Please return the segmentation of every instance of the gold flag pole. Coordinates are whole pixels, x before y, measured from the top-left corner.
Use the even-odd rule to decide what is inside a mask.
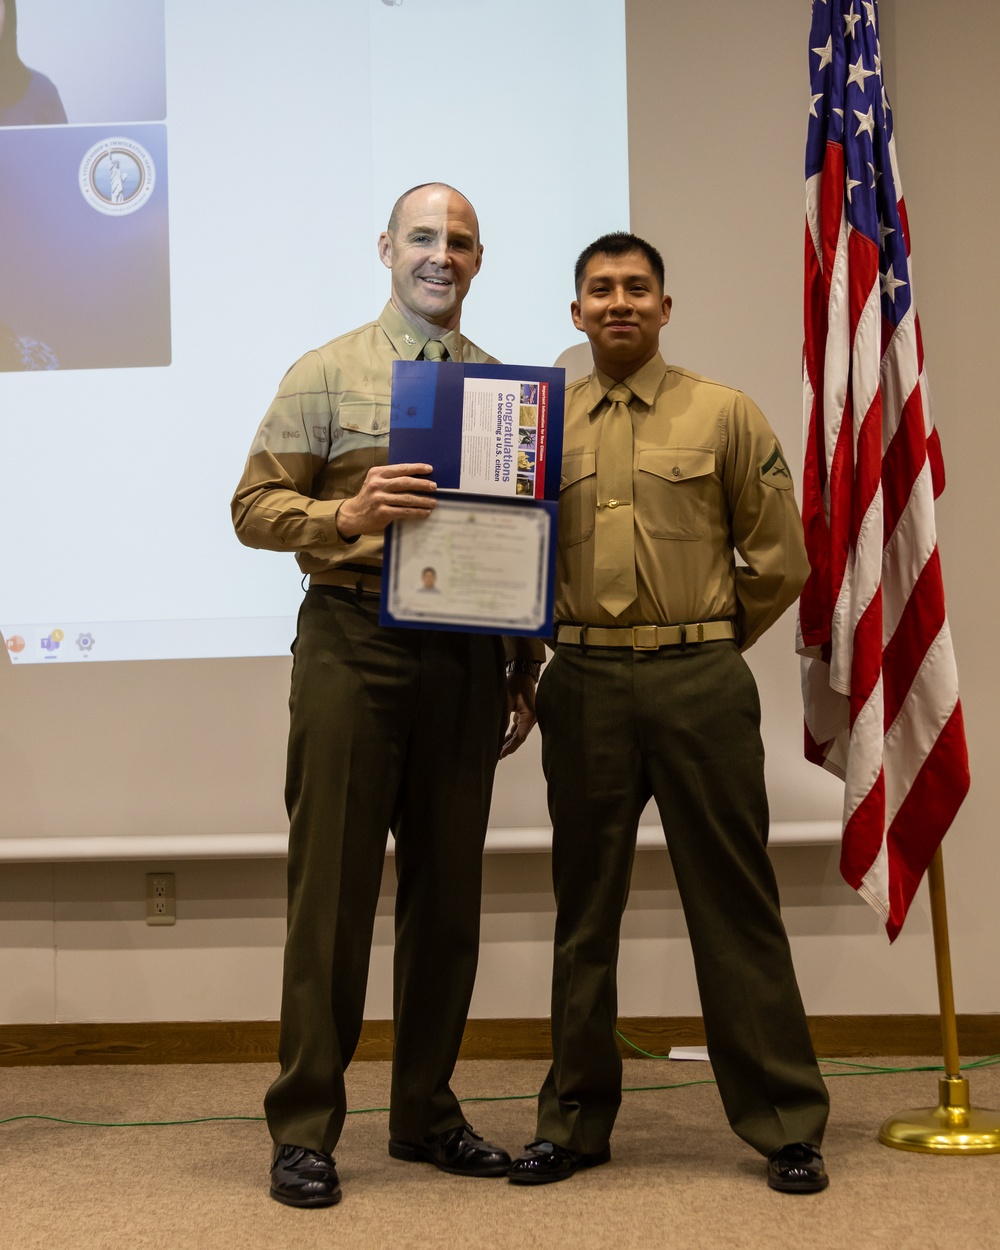
[[[969,1081],[961,1076],[948,929],[942,853],[939,845],[928,871],[928,876],[939,998],[945,1075],[939,1079],[939,1102],[937,1107],[905,1111],[887,1119],[880,1128],[879,1139],[885,1145],[909,1151],[946,1154],[980,1154],[1000,1152],[1000,1111],[972,1108],[969,1101]]]

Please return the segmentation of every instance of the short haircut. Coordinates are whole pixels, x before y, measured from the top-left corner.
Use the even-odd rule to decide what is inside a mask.
[[[433,181],[414,186],[405,191],[397,200],[392,208],[386,230],[390,236],[394,236],[398,230],[400,216],[406,200],[416,192],[431,187],[439,187],[458,195],[471,205],[471,201],[461,192],[449,184]]]
[[[643,254],[648,261],[651,269],[658,280],[662,291],[665,284],[665,270],[662,255],[653,245],[640,237],[625,231],[618,231],[603,235],[583,250],[577,260],[574,274],[576,291],[578,298],[581,291],[584,272],[589,261],[596,255],[620,256],[635,252]]]

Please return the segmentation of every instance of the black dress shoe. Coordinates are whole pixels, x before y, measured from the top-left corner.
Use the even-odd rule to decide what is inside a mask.
[[[772,1188],[787,1193],[812,1193],[821,1191],[828,1186],[829,1180],[820,1151],[808,1143],[792,1143],[772,1152],[768,1157],[768,1185]]]
[[[610,1146],[606,1147],[600,1152],[588,1154],[574,1151],[541,1138],[525,1146],[525,1153],[513,1162],[508,1177],[510,1182],[518,1184],[542,1184],[564,1180],[578,1171],[607,1163],[611,1157]]]
[[[294,1207],[313,1208],[332,1206],[341,1200],[342,1192],[335,1166],[335,1161],[329,1154],[288,1144],[275,1147],[271,1171],[270,1196],[280,1202]]]
[[[481,1177],[497,1177],[506,1175],[511,1165],[511,1157],[504,1149],[484,1141],[469,1125],[462,1125],[440,1134],[429,1135],[417,1143],[390,1138],[388,1148],[391,1157],[406,1161],[431,1163],[444,1172],[457,1175]]]

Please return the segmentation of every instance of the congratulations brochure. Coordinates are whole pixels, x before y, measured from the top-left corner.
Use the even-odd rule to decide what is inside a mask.
[[[565,378],[564,369],[527,366],[397,361],[393,362],[389,455],[390,463],[430,463],[433,469],[438,489],[480,494],[558,500],[561,468]]]

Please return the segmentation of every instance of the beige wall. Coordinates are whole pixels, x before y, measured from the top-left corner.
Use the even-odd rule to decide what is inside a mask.
[[[989,124],[1000,109],[1000,90],[996,70],[1000,53],[1000,27],[995,6],[983,0],[939,7],[926,0],[896,5],[897,146],[913,239],[915,282],[937,423],[943,446],[949,484],[938,508],[939,534],[950,620],[957,653],[972,772],[972,790],[947,841],[945,851],[958,1002],[968,1010],[1000,1010],[1000,969],[997,964],[1000,865],[997,813],[1000,808],[1000,770],[997,765],[997,709],[1000,704],[1000,671],[994,625],[1000,610],[997,551],[990,500],[997,501],[994,467],[1000,462],[1000,426],[993,373],[997,368],[996,338],[1000,317],[1000,241],[997,218],[1000,201],[1000,170]]]
[[[664,249],[676,309],[663,343],[668,358],[747,389],[770,415],[793,462],[799,463],[802,221],[808,7],[804,0],[778,0],[767,9],[723,1],[630,0],[628,7],[633,226]],[[972,755],[974,788],[946,845],[958,1009],[973,1012],[1000,1011],[995,893],[1000,846],[992,828],[1000,781],[988,753],[999,675],[990,645],[997,597],[993,545],[980,518],[999,456],[987,382],[1000,267],[989,218],[1000,199],[997,170],[977,141],[997,111],[997,23],[986,0],[948,7],[948,36],[942,38],[940,6],[911,0],[895,14],[895,53],[888,43],[890,8],[882,3],[902,172],[914,238],[919,305],[950,484],[939,510],[942,550]],[[235,660],[0,673],[0,837],[140,833],[272,833],[283,828],[280,796],[288,662]],[[0,1021],[255,1018],[276,1016],[283,926],[283,865],[276,860],[163,863],[177,873],[179,924],[170,929],[143,924],[143,874],[152,864],[13,864],[0,875]],[[814,1014],[932,1011],[935,998],[926,898],[921,891],[902,937],[890,951],[874,915],[840,881],[833,847],[777,848],[774,855],[807,1009]],[[498,855],[487,859],[481,971],[472,1014],[486,1016],[546,1015],[552,913],[546,856]],[[677,895],[662,852],[640,853],[623,933],[621,1010],[626,1014],[693,1014],[698,1006]],[[764,698],[770,784],[778,817],[828,816],[838,805],[837,783],[801,762],[791,619],[786,619],[751,653]],[[541,799],[536,742],[502,772],[495,813],[497,824],[534,823]],[[390,1015],[391,865],[378,918],[367,1014]]]

